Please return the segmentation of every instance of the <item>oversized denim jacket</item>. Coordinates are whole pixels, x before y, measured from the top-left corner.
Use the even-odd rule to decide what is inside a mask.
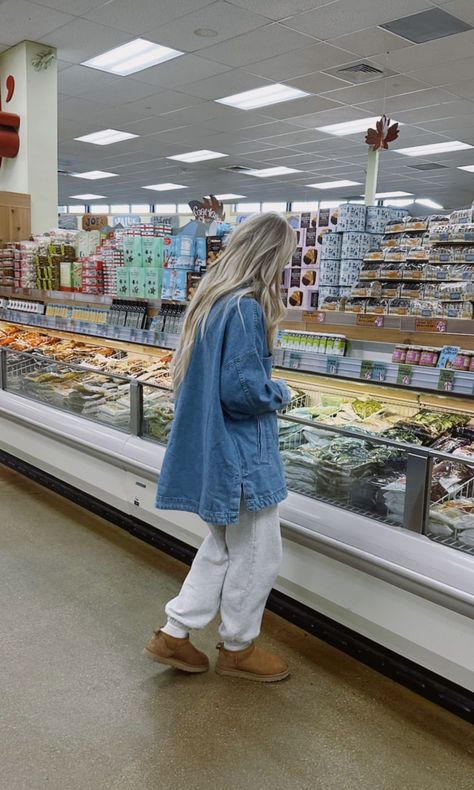
[[[284,381],[271,380],[271,357],[268,350],[263,310],[255,299],[230,297],[215,304],[210,312],[204,335],[199,334],[194,346],[189,366],[176,398],[175,415],[159,480],[156,504],[157,508],[187,511],[199,514],[205,521],[215,524],[232,524],[238,522],[241,497],[249,511],[256,511],[286,499],[287,493],[278,445],[277,411],[288,404],[291,395]]]

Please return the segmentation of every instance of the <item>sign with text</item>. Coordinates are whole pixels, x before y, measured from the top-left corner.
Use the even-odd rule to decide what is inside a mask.
[[[447,331],[447,319],[437,318],[417,318],[415,322],[415,330],[422,332],[429,332],[442,333]]]
[[[445,369],[440,371],[437,388],[440,391],[448,392],[452,392],[454,388],[454,384],[455,372],[449,369]]]
[[[313,311],[315,312],[304,311],[303,316],[306,321],[310,321],[320,323],[324,323],[326,320],[326,313],[323,311]]]
[[[413,366],[406,364],[401,364],[398,366],[397,379],[397,384],[405,386],[409,386],[411,384],[413,373]]]
[[[104,214],[105,215],[88,214],[84,214],[82,218],[82,229],[87,231],[94,230],[99,230],[104,227],[108,225],[108,216]]]
[[[361,314],[356,314],[356,326],[373,327],[380,328],[384,326],[384,315],[369,314],[371,315]]]
[[[330,375],[337,375],[339,366],[340,357],[336,356],[328,356],[326,362],[326,373]]]

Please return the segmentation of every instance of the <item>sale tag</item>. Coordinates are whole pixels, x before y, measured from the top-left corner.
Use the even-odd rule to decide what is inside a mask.
[[[336,356],[328,356],[326,362],[326,370],[327,374],[331,375],[335,375],[338,373],[339,361],[340,357]]]
[[[387,369],[385,363],[374,363],[372,371],[372,380],[375,381],[382,382],[386,380]]]
[[[369,315],[361,314],[356,314],[356,325],[360,326],[380,328],[384,326],[384,315],[379,315],[373,314]]]
[[[372,361],[367,360],[363,360],[361,364],[360,378],[367,381],[372,380],[372,376],[374,365]]]
[[[301,361],[301,354],[299,353],[292,352],[289,354],[288,367],[293,369],[297,369],[300,367]]]
[[[398,367],[397,380],[397,384],[405,386],[410,386],[413,374],[413,366],[406,364],[400,364]]]
[[[415,330],[418,331],[442,333],[447,331],[447,319],[443,319],[437,318],[431,319],[417,318],[415,321]]]

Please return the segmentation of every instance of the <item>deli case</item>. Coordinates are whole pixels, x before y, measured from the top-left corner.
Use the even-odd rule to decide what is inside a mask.
[[[410,381],[392,369],[396,345],[355,338],[346,355],[332,342],[331,352],[280,333],[274,357],[274,375],[284,377],[292,389],[293,401],[279,418],[279,442],[290,494],[280,509],[284,543],[284,559],[276,590],[296,603],[366,638],[472,696],[474,689],[474,427],[473,372],[462,370],[455,376],[443,376],[438,368],[411,369]],[[156,485],[173,417],[173,400],[169,375],[170,349],[144,347],[0,321],[0,461],[14,457],[194,548],[198,546],[206,533],[206,525],[194,514],[154,509]]]

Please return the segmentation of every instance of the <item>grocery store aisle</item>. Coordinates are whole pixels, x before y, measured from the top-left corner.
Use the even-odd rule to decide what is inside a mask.
[[[269,613],[266,617],[263,644],[278,650],[292,664],[293,679],[269,686],[219,678],[212,672],[202,676],[187,676],[148,662],[140,653],[153,625],[160,624],[162,604],[177,591],[186,568],[105,522],[0,465],[0,700],[0,757],[2,788],[18,790],[153,790],[159,788],[289,790],[357,790],[440,790],[473,788],[474,743],[472,727]],[[215,634],[211,628],[194,639],[214,659]]]

